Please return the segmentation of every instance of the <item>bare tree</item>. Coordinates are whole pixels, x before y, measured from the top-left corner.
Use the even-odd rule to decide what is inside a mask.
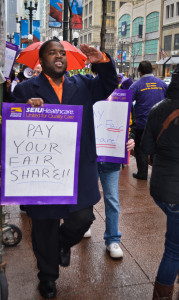
[[[100,35],[101,39],[100,49],[101,51],[105,51],[106,34],[106,27],[107,11],[107,0],[102,0],[102,23]]]

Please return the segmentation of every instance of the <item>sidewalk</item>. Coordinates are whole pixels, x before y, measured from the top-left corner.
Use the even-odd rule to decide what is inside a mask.
[[[95,212],[96,220],[92,226],[92,237],[84,239],[80,244],[72,248],[72,255],[70,268],[60,268],[60,276],[57,282],[57,295],[56,300],[152,300],[153,285],[158,267],[163,251],[165,227],[165,216],[155,204],[149,194],[149,182],[134,179],[131,173],[136,171],[135,157],[130,156],[130,165],[121,170],[119,186],[121,212],[120,217],[120,231],[122,232],[121,247],[124,252],[124,256],[122,260],[114,260],[110,258],[106,252],[103,239],[105,217],[103,199],[95,206]],[[43,300],[37,289],[38,281],[36,275],[37,274],[36,261],[33,255],[30,236],[31,228],[30,220],[25,213],[21,213],[18,206],[9,206],[5,208],[11,214],[8,223],[18,225],[21,229],[24,237],[18,246],[11,248],[5,248],[5,253],[3,260],[7,262],[6,270],[6,274],[9,286],[9,300]],[[179,284],[175,283],[175,289],[174,300],[178,299]],[[151,171],[151,167],[149,167],[149,178]]]

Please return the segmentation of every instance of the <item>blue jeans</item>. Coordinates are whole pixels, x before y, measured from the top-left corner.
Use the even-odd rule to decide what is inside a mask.
[[[165,238],[165,248],[162,260],[161,261],[156,279],[159,283],[166,285],[173,285],[179,270],[179,204],[171,204],[155,201],[157,205],[161,208],[166,215],[167,217],[167,228]]]
[[[105,224],[105,229],[104,236],[105,244],[107,247],[110,243],[115,242],[119,243],[120,242],[121,234],[118,229],[119,225],[119,216],[120,210],[119,199],[118,188],[119,176],[120,164],[111,163],[107,163],[105,162],[103,163],[98,163],[98,172],[100,179],[102,185],[104,198],[105,208],[105,217],[106,215]]]

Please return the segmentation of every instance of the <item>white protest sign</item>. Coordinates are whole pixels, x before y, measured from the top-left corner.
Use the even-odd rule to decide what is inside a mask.
[[[131,99],[131,93],[128,91],[120,90],[116,90],[108,99],[108,101],[100,101],[94,104],[94,121],[95,125],[96,147],[98,157],[98,161],[121,162],[127,162],[127,158],[126,143],[128,139],[129,119],[130,115]]]
[[[6,125],[6,133],[7,137],[6,142],[6,165],[5,188],[5,196],[57,196],[73,196],[73,180],[75,156],[77,125],[76,123],[51,122],[25,121],[7,120]]]
[[[9,78],[10,74],[14,64],[16,58],[18,47],[18,46],[8,42],[6,42],[5,59],[4,72],[4,76],[5,78]]]
[[[39,108],[32,108],[24,104],[18,104],[16,105],[3,103],[2,136],[2,184],[1,195],[2,203],[9,204],[73,204],[77,203],[78,170],[82,115],[82,106],[50,105],[45,105]]]

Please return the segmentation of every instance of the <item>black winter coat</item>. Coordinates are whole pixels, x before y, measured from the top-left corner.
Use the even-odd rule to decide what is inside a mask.
[[[111,62],[95,64],[95,67],[99,75],[94,78],[90,75],[83,76],[81,75],[77,75],[70,78],[65,77],[63,88],[62,104],[69,105],[83,105],[83,116],[81,138],[78,183],[78,205],[29,205],[27,208],[27,212],[29,216],[35,219],[48,219],[55,218],[55,219],[68,217],[70,213],[96,204],[100,199],[100,195],[98,187],[98,183],[95,140],[93,116],[93,104],[97,101],[106,99],[111,94],[118,84],[118,80],[113,60],[109,60]],[[16,86],[13,93],[16,103],[26,103],[29,98],[40,97],[44,99],[44,103],[53,104],[59,104],[60,106],[59,100],[48,80],[42,72],[40,75]]]
[[[156,141],[157,137],[162,127],[162,125],[165,120],[175,109],[179,108],[179,95],[177,99],[178,89],[169,88],[168,95],[171,98],[167,98],[155,105],[151,110],[149,114],[144,133],[141,144],[143,151],[148,154],[155,154],[153,162],[151,179],[150,184],[150,193],[153,198],[158,201],[176,204],[179,204],[179,122],[178,118],[171,122],[168,128],[162,134],[159,139],[157,144]]]

